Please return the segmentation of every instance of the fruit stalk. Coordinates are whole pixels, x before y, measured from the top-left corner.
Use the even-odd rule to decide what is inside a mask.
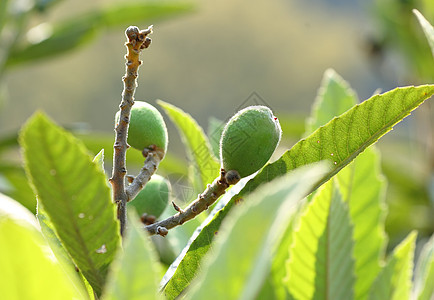
[[[125,176],[127,172],[126,165],[126,151],[128,147],[127,140],[127,135],[131,108],[134,103],[134,95],[137,84],[136,80],[138,76],[138,69],[141,63],[139,56],[141,51],[150,45],[151,39],[147,36],[152,33],[152,26],[140,31],[138,27],[134,26],[129,26],[125,32],[128,42],[125,44],[127,48],[126,63],[126,73],[123,78],[124,86],[120,108],[120,118],[115,128],[116,138],[115,137],[112,177],[109,180],[113,188],[113,197],[114,201],[117,205],[117,216],[120,222],[120,232],[123,237],[126,225],[126,205],[128,198],[125,187]]]
[[[186,208],[183,210],[181,210],[176,214],[166,219],[156,223],[150,225],[144,226],[150,235],[154,235],[157,234],[163,236],[167,235],[169,229],[181,225],[187,221],[192,219],[199,214],[205,210],[215,202],[219,197],[225,193],[225,191],[230,185],[227,179],[226,173],[222,168],[219,178],[215,179],[212,184],[209,184],[203,193],[198,195],[198,198],[194,201]],[[232,177],[231,184],[235,184],[237,180],[233,180]],[[239,176],[237,179],[239,180]]]
[[[164,155],[161,149],[155,147],[152,149],[146,148],[143,153],[146,158],[144,165],[137,176],[134,179],[130,185],[126,189],[127,198],[127,202],[134,199],[137,195],[143,188],[148,181],[149,181],[151,177],[155,172],[160,162]]]

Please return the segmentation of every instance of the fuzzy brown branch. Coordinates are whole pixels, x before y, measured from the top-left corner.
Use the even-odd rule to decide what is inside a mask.
[[[223,195],[230,184],[235,184],[240,178],[238,174],[237,180],[233,178],[234,171],[230,171],[229,175],[231,178],[229,179],[225,171],[222,169],[219,177],[212,184],[208,185],[205,191],[201,194],[199,194],[197,199],[191,203],[188,207],[183,210],[181,210],[176,214],[162,221],[149,225],[145,226],[145,229],[152,235],[158,234],[163,236],[167,235],[169,229],[181,225],[187,221],[192,219],[210,206],[222,195]]]
[[[130,113],[132,107],[134,103],[134,95],[137,84],[136,80],[138,76],[138,69],[141,63],[139,56],[141,51],[149,46],[152,40],[146,36],[152,33],[152,25],[144,30],[140,31],[138,27],[134,26],[129,26],[125,32],[128,42],[125,44],[127,48],[126,63],[126,73],[123,78],[124,88],[122,95],[122,100],[120,106],[120,116],[119,121],[115,128],[116,136],[114,147],[113,167],[112,176],[109,180],[113,188],[113,198],[117,206],[117,216],[120,222],[120,232],[123,237],[126,225],[126,205],[128,197],[125,187],[125,176],[127,172],[126,165],[126,151],[128,147],[127,140],[127,134],[129,125]]]

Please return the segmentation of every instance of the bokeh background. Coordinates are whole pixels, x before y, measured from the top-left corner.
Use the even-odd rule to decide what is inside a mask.
[[[37,110],[43,110],[57,122],[79,135],[95,154],[102,148],[106,148],[106,168],[110,168],[114,115],[119,106],[124,70],[125,41],[124,30],[129,24],[143,28],[154,24],[153,44],[141,55],[144,63],[140,70],[136,100],[144,100],[154,104],[156,99],[167,101],[190,113],[206,131],[210,116],[225,121],[244,104],[263,103],[270,106],[281,121],[285,133],[280,153],[287,149],[303,135],[304,119],[308,116],[325,70],[332,67],[354,88],[361,100],[367,99],[377,90],[386,91],[399,86],[434,82],[434,62],[427,43],[411,9],[418,8],[430,22],[434,22],[434,3],[430,0],[409,0],[347,1],[343,0],[195,1],[166,1],[0,0],[0,191],[19,199],[32,210],[33,204],[29,187],[25,187],[16,138],[16,133],[28,117]],[[377,144],[383,155],[383,170],[389,181],[387,230],[391,239],[391,246],[400,240],[412,229],[420,230],[422,237],[432,235],[434,228],[434,183],[433,108],[428,102]],[[172,166],[168,162],[162,170],[167,174],[182,173],[188,163],[179,136],[169,120],[169,150]],[[141,166],[139,157],[130,164],[132,170]]]

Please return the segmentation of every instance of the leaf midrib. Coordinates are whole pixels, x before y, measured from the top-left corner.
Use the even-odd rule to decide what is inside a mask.
[[[316,190],[316,189],[335,175],[342,169],[346,166],[358,155],[363,152],[366,148],[375,143],[375,141],[379,139],[383,134],[389,131],[393,126],[395,124],[410,114],[411,111],[417,107],[417,103],[415,106],[415,102],[412,102],[413,105],[407,106],[405,107],[405,111],[394,118],[388,122],[384,123],[380,129],[378,130],[367,139],[354,151],[343,160],[338,163],[334,169],[314,186],[312,190]],[[321,126],[318,130],[321,132],[328,123],[325,125]],[[333,122],[343,117],[335,118],[329,122]],[[355,114],[356,110],[351,113]],[[361,104],[357,106],[359,108]],[[422,103],[423,101],[419,102]],[[334,130],[333,133],[334,136]]]

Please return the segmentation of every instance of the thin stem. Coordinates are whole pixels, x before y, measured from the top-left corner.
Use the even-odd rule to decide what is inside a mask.
[[[164,156],[164,151],[154,146],[149,147],[144,149],[143,153],[146,158],[144,165],[137,176],[136,176],[128,187],[126,187],[127,202],[135,198],[138,193],[142,190],[145,185],[150,179],[155,172],[161,160]]]
[[[150,45],[151,39],[146,36],[152,33],[152,25],[144,30],[140,31],[138,27],[134,26],[129,26],[125,32],[128,42],[125,44],[127,48],[126,63],[126,73],[123,78],[124,86],[120,108],[120,117],[118,123],[115,128],[116,136],[114,147],[113,167],[112,176],[109,180],[113,188],[113,197],[114,201],[117,205],[117,216],[120,222],[120,232],[123,237],[126,225],[126,205],[128,198],[125,187],[125,176],[127,172],[126,165],[126,151],[129,146],[127,143],[127,134],[129,125],[130,113],[132,107],[134,103],[134,95],[137,84],[136,80],[138,76],[138,69],[141,63],[139,56],[142,50],[146,48]]]
[[[145,226],[145,229],[152,235],[158,234],[164,236],[168,233],[168,230],[179,225],[181,225],[185,222],[192,219],[210,206],[222,195],[223,195],[230,184],[235,184],[240,178],[238,173],[235,180],[233,177],[233,173],[228,174],[222,169],[219,177],[212,184],[208,185],[205,191],[201,194],[199,194],[197,199],[191,203],[188,207],[183,210],[180,209],[175,206],[178,213],[162,221],[149,225]]]

